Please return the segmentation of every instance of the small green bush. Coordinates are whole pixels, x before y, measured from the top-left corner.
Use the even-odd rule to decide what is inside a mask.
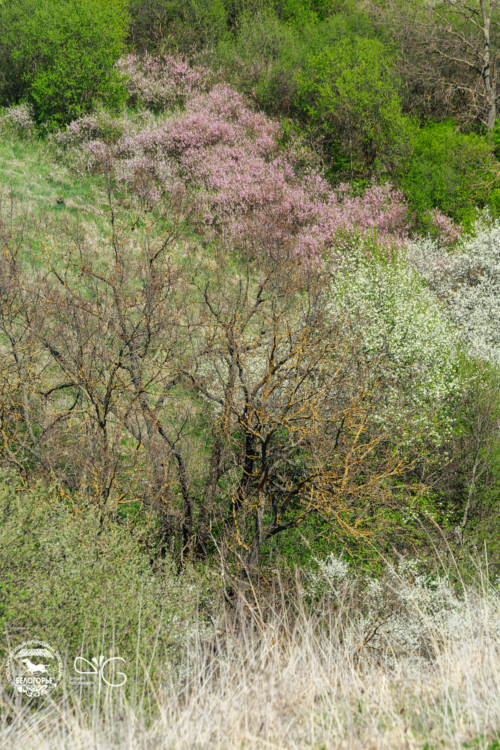
[[[417,132],[411,156],[403,166],[400,175],[400,184],[415,213],[417,227],[421,230],[427,229],[428,212],[433,209],[438,209],[466,227],[470,226],[476,217],[476,209],[489,206],[496,215],[499,192],[495,185],[494,173],[495,163],[490,142],[486,138],[473,133],[467,134],[460,132],[452,122],[428,123]]]
[[[236,38],[226,40],[220,44],[215,54],[215,65],[223,71],[225,77],[240,89],[257,100],[260,107],[270,114],[278,114],[289,113],[293,107],[296,93],[295,71],[299,69],[304,58],[303,45],[300,36],[295,30],[279,19],[275,13],[266,11],[242,17],[240,21],[239,32]]]
[[[391,57],[383,44],[377,39],[355,37],[351,39],[343,39],[311,58],[297,76],[298,98],[301,108],[313,124],[317,124],[332,143],[341,145],[344,159],[348,164],[352,176],[391,171],[406,152],[413,132],[413,125],[402,113],[398,92],[398,82],[393,73]]]
[[[71,661],[80,654],[88,658],[113,651],[127,660],[129,677],[139,647],[142,660],[148,664],[154,652],[165,666],[192,640],[211,636],[206,613],[217,614],[217,583],[206,566],[202,573],[189,569],[178,575],[169,559],[157,559],[153,567],[149,557],[141,547],[145,525],[101,518],[94,508],[72,508],[59,498],[57,491],[41,486],[28,490],[17,485],[14,478],[0,471],[0,658],[5,657],[7,649],[29,639],[40,639],[49,642]]]
[[[119,106],[127,100],[123,82],[114,64],[123,51],[129,21],[125,0],[22,0],[8,0],[0,9],[0,103],[6,105],[27,102],[32,106],[36,123],[53,130],[92,110],[100,100],[110,106]]]

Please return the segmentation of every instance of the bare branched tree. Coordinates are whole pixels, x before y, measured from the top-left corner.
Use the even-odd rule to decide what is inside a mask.
[[[412,414],[403,425],[393,385],[381,376],[384,353],[369,358],[358,339],[359,324],[332,307],[327,276],[305,259],[300,264],[285,233],[254,228],[236,262],[224,245],[196,260],[196,251],[178,240],[187,209],[184,195],[172,196],[161,216],[140,213],[127,227],[118,221],[111,204],[111,241],[93,246],[76,230],[63,246],[43,237],[16,247],[4,231],[0,296],[0,384],[1,456],[20,472],[57,480],[63,492],[97,503],[103,512],[115,512],[119,502],[138,502],[159,520],[162,544],[173,538],[184,559],[222,547],[231,554],[244,579],[254,577],[264,543],[316,514],[341,530],[360,534],[364,516],[380,506],[394,503],[393,483],[411,464],[406,446]]]
[[[226,458],[232,465],[225,503],[214,514],[214,524],[241,561],[243,575],[253,577],[264,543],[282,532],[300,526],[309,515],[317,514],[345,533],[362,533],[362,516],[394,501],[393,486],[412,462],[404,448],[406,430],[416,415],[409,415],[404,429],[401,422],[401,402],[386,398],[393,385],[381,378],[384,353],[370,359],[363,350],[357,332],[361,323],[333,310],[329,288],[319,269],[299,266],[295,254],[289,253],[286,242],[276,232],[253,236],[249,242],[253,254],[260,240],[259,273],[251,267],[228,278],[227,265],[222,260],[205,283],[199,285],[200,306],[207,320],[206,344],[188,378],[212,408],[216,433],[226,442]],[[209,529],[199,526],[200,542],[205,545]],[[414,419],[414,435],[420,429]]]
[[[409,86],[409,98],[415,98],[434,116],[458,115],[468,122],[479,121],[491,132],[495,125],[499,95],[500,29],[500,5],[498,0],[443,0],[439,3],[432,0],[389,0],[381,4],[373,3],[370,7],[374,18],[389,29],[392,38],[397,40],[403,77]]]

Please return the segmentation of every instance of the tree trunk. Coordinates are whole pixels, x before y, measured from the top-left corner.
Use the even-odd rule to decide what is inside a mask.
[[[496,96],[495,94],[490,102],[490,106],[487,123],[487,132],[489,133],[493,132],[495,126],[496,118]]]
[[[483,25],[484,44],[483,61],[483,69],[482,73],[489,110],[487,120],[487,130],[490,134],[494,129],[496,118],[496,99],[497,93],[496,70],[494,65],[492,70],[490,47],[490,34],[491,6],[488,14],[483,0],[481,6]]]

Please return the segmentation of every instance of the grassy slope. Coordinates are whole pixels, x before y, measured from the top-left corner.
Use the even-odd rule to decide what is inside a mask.
[[[20,140],[5,134],[0,136],[0,191],[4,201],[11,195],[14,199],[23,201],[23,207],[38,216],[43,215],[59,219],[65,214],[74,214],[78,208],[88,219],[99,213],[102,206],[102,192],[95,179],[77,179],[55,164],[50,147],[42,141]]]
[[[64,237],[68,238],[76,225],[76,220],[92,244],[103,240],[108,241],[111,233],[109,204],[103,178],[94,176],[78,177],[56,161],[54,150],[46,141],[21,139],[3,130],[0,123],[0,207],[5,218],[13,204],[14,215],[24,214],[28,219],[28,239],[34,239],[40,226],[57,239],[57,245],[61,246]],[[120,231],[127,231],[141,212],[114,196],[114,210],[118,220],[117,225]],[[185,240],[176,246],[182,255],[189,253],[195,262],[200,259],[199,253],[206,254],[200,247],[199,236],[187,231],[184,236]],[[135,244],[139,246],[144,234],[142,229],[144,222],[138,222]],[[167,226],[161,220],[155,231],[157,235]]]

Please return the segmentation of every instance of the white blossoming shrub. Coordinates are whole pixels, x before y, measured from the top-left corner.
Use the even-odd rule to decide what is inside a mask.
[[[330,554],[324,561],[316,560],[317,569],[306,572],[305,587],[308,596],[322,597],[318,611],[328,599],[337,606],[346,606],[347,594],[351,593],[359,647],[366,647],[378,661],[382,659],[389,666],[404,662],[409,670],[422,667],[423,663],[434,656],[450,638],[459,641],[470,642],[481,638],[484,632],[494,632],[500,639],[500,597],[495,587],[490,587],[488,596],[479,597],[476,591],[465,589],[457,594],[446,575],[433,576],[420,572],[420,562],[414,559],[401,561],[397,567],[388,567],[385,574],[377,578],[366,576],[356,578],[345,561]]]
[[[500,220],[492,221],[487,214],[483,214],[474,227],[472,235],[462,237],[453,251],[449,253],[436,242],[429,239],[419,239],[408,246],[408,254],[413,266],[445,306],[451,321],[462,330],[464,341],[472,356],[481,358],[493,364],[500,364]]]
[[[410,663],[417,663],[421,659],[432,655],[442,639],[460,631],[465,610],[465,602],[457,597],[446,577],[431,578],[418,572],[419,564],[417,560],[408,560],[400,563],[397,569],[389,568],[386,579],[375,579],[368,582],[363,593],[363,605],[364,611],[361,623],[364,643],[370,648],[389,657],[402,656],[408,657]]]
[[[349,566],[347,562],[330,554],[325,561],[317,560],[318,563],[324,577],[325,577],[330,581],[335,581],[342,582],[349,576]]]
[[[485,583],[488,593],[482,596],[473,588],[464,588],[457,592],[446,575],[433,577],[419,573],[419,560],[408,560],[401,562],[397,569],[391,569],[386,581],[372,581],[366,589],[365,604],[368,608],[362,620],[364,642],[380,656],[383,655],[387,662],[395,664],[398,658],[405,658],[409,670],[420,668],[424,661],[443,649],[451,640],[469,649],[482,642],[485,633],[493,634],[495,640],[500,639],[500,598],[498,590]]]
[[[332,553],[328,557],[323,560],[317,558],[313,558],[318,567],[318,570],[310,570],[306,572],[305,579],[305,588],[306,594],[313,597],[317,597],[326,594],[330,597],[333,592],[340,592],[343,588],[345,583],[348,582],[350,572],[348,562],[339,558]]]
[[[401,419],[405,419],[411,409],[420,425],[434,432],[433,437],[440,440],[446,435],[446,425],[431,419],[430,414],[448,399],[459,394],[463,385],[458,373],[458,366],[455,331],[443,314],[433,294],[402,254],[394,261],[368,259],[359,251],[341,259],[333,280],[331,309],[332,315],[347,311],[358,322],[357,327],[366,356],[371,359],[380,358],[379,370],[387,385],[389,399],[399,403]]]

